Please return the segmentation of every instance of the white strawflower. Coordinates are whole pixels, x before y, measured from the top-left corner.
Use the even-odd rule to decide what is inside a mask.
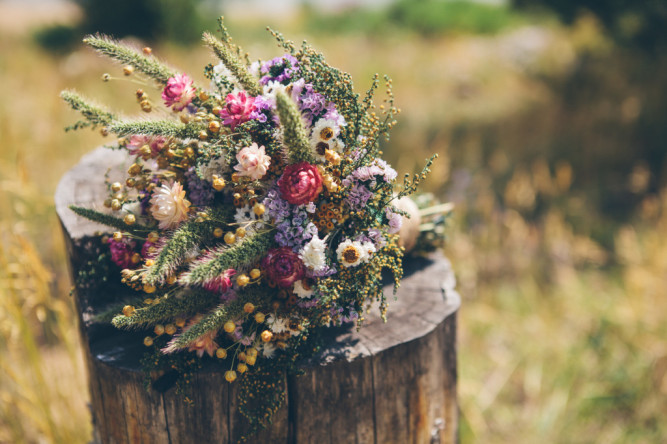
[[[159,223],[159,229],[171,229],[175,228],[183,221],[188,219],[188,210],[190,206],[190,202],[185,197],[185,192],[182,185],[176,181],[171,184],[163,184],[154,190],[150,202],[151,204],[150,211],[152,215]]]
[[[209,163],[201,167],[200,171],[204,179],[209,182],[213,182],[213,175],[222,176],[225,172],[229,171],[229,167],[224,156],[212,159]]]
[[[234,168],[240,176],[247,176],[255,180],[261,179],[267,172],[270,165],[271,157],[266,154],[264,146],[258,146],[257,143],[253,143],[252,145],[241,149],[236,156],[237,161],[239,162]]]
[[[364,253],[365,259],[364,257],[364,262],[367,262],[376,251],[375,245],[371,242],[365,242],[362,244],[362,248],[363,246],[365,252]]]
[[[348,239],[339,245],[336,251],[338,260],[346,267],[357,266],[363,261],[367,261],[367,249],[358,241],[353,241]]]
[[[274,356],[276,350],[276,346],[272,343],[268,342],[270,343],[264,343],[262,346],[262,353],[263,357],[270,359]]]
[[[326,243],[315,234],[312,239],[304,246],[299,255],[304,264],[307,267],[315,271],[321,271],[326,265],[326,257],[325,253],[326,249]]]
[[[276,315],[271,314],[266,318],[266,322],[269,327],[273,332],[277,334],[285,332],[289,330],[287,320],[284,318],[277,317]]]
[[[314,291],[308,284],[304,284],[304,280],[299,280],[294,283],[294,288],[293,290],[296,295],[302,299],[307,298],[313,295]]]

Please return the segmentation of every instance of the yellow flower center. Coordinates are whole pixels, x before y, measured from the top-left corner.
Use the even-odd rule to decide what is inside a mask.
[[[357,261],[360,257],[360,255],[356,247],[350,245],[343,250],[342,255],[343,260],[348,263],[353,263]]]
[[[325,140],[329,140],[330,139],[334,136],[334,132],[332,128],[328,127],[326,127],[321,130],[320,135],[321,139]]]

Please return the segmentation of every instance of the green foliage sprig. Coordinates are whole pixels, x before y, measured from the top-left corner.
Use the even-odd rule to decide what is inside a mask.
[[[70,205],[70,209],[75,213],[92,221],[95,222],[124,231],[135,233],[136,232],[146,232],[151,231],[151,227],[144,226],[136,223],[131,225],[125,223],[123,219],[103,213],[94,210],[73,205]]]
[[[78,111],[85,117],[86,121],[79,121],[72,125],[66,128],[66,131],[81,129],[90,126],[95,127],[99,125],[102,126],[106,126],[114,122],[117,118],[114,114],[99,106],[91,104],[91,103],[76,92],[72,90],[63,90],[60,95],[63,100],[68,103],[73,110]]]
[[[137,134],[150,135],[157,135],[167,137],[174,137],[184,139],[197,137],[201,129],[200,125],[192,124],[183,124],[178,122],[167,120],[161,120],[157,121],[119,121],[108,126],[109,131],[120,136],[124,136]]]
[[[262,90],[258,81],[254,78],[226,45],[214,36],[209,33],[203,33],[203,39],[205,43],[215,54],[232,73],[241,86],[251,95],[254,96],[261,94]]]
[[[174,77],[178,72],[160,62],[154,56],[147,56],[125,45],[121,44],[106,36],[102,35],[91,35],[84,38],[83,42],[95,49],[98,52],[126,65],[130,65],[147,76],[162,84],[166,84],[169,78]]]
[[[294,102],[283,93],[279,92],[276,97],[277,108],[283,130],[283,138],[288,150],[288,156],[292,164],[301,161],[313,162],[314,160],[300,113]]]

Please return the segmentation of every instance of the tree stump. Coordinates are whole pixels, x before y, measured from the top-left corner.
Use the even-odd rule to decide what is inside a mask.
[[[334,328],[327,343],[316,357],[301,363],[303,375],[282,377],[286,400],[270,426],[249,441],[266,443],[453,443],[457,441],[458,411],[456,389],[456,312],[460,304],[449,262],[440,254],[426,258],[406,258],[406,275],[394,301],[391,285],[384,288],[389,299],[388,322],[382,323],[377,310],[371,310],[359,332],[354,328]],[[76,216],[67,206],[71,204],[100,209],[105,194],[104,177],[107,173],[112,181],[119,180],[131,162],[124,152],[99,148],[86,156],[62,178],[55,195],[56,209],[62,223],[67,244],[88,374],[95,442],[114,443],[235,443],[246,431],[246,424],[237,409],[238,383],[226,383],[221,365],[210,364],[193,377],[190,388],[193,405],[187,405],[174,389],[145,390],[139,361],[146,350],[139,334],[117,330],[110,326],[90,323],[91,318],[99,309],[124,291],[115,274],[93,286],[76,285],[77,277],[96,256],[95,233],[109,229]]]

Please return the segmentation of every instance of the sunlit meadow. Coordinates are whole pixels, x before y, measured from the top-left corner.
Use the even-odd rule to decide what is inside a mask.
[[[563,117],[557,84],[569,75],[583,52],[605,52],[609,45],[589,18],[568,30],[556,27],[514,28],[494,37],[466,36],[424,39],[406,33],[374,39],[355,33],[335,38],[321,34],[308,38],[326,54],[331,63],[351,72],[360,91],[376,70],[392,75],[402,118],[386,154],[400,172],[412,172],[431,151],[442,154],[429,181],[431,191],[457,204],[446,250],[456,269],[463,301],[459,316],[459,386],[461,442],[659,442],[667,433],[667,326],[662,315],[667,311],[667,192],[646,194],[637,212],[614,224],[589,209],[588,195],[576,189],[576,158],[531,151],[532,144],[552,148],[542,142],[557,134]],[[120,70],[83,49],[60,58],[39,50],[26,30],[0,28],[0,323],[0,442],[88,442],[91,433],[85,378],[63,242],[52,200],[58,178],[86,152],[106,140],[97,132],[64,133],[75,117],[58,98],[59,90],[74,86],[85,94],[133,113],[139,112],[132,94],[137,85],[123,77]],[[279,54],[260,23],[233,24],[233,32],[251,53],[265,58]],[[206,51],[158,47],[153,52],[181,67],[202,66],[208,57]],[[624,178],[640,195],[648,178],[645,169],[629,167]],[[285,33],[299,39],[306,28],[298,22],[280,25]],[[621,107],[621,120],[637,117],[632,100]],[[583,114],[569,117],[568,124],[590,125]],[[106,71],[116,78],[107,84],[100,79]]]

